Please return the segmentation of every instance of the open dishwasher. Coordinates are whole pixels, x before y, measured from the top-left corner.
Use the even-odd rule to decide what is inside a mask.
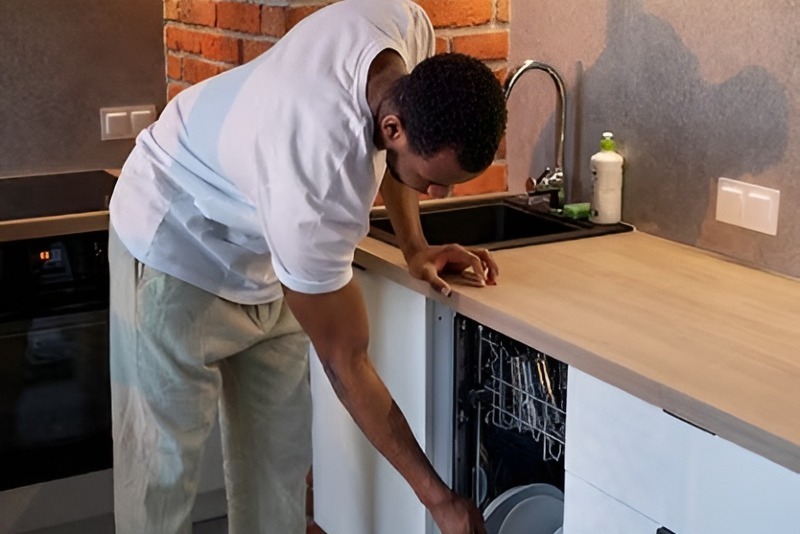
[[[463,316],[455,315],[455,357],[453,483],[456,491],[473,499],[485,516],[488,534],[559,534],[563,523],[564,451],[566,416],[567,365],[543,353]]]

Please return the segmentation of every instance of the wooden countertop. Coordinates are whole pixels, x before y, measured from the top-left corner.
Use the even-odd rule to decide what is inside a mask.
[[[457,285],[449,298],[437,294],[425,284],[408,276],[400,250],[367,237],[356,252],[356,263],[448,305],[453,309],[542,351],[790,469],[800,473],[800,281],[742,266],[701,250],[637,232],[499,251],[493,253],[500,266],[499,285],[482,289]]]

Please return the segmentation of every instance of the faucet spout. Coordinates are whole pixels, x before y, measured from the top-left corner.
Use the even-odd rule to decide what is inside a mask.
[[[564,174],[564,135],[566,120],[566,93],[563,78],[552,66],[542,62],[528,59],[519,67],[513,71],[507,79],[504,88],[506,101],[508,101],[513,88],[522,76],[528,71],[539,70],[546,72],[554,83],[557,94],[557,119],[555,141],[555,164],[551,170],[548,168],[539,179],[535,180],[528,179],[527,187],[529,194],[536,194],[540,191],[545,192],[550,191],[554,185],[563,190],[566,181]]]

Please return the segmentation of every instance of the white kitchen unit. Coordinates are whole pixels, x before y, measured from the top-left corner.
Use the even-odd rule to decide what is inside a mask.
[[[640,529],[595,530],[588,525],[604,525],[610,511],[597,506],[585,504],[590,493],[605,495],[610,507],[613,500],[643,517],[678,534],[741,533],[795,534],[800,532],[800,475],[719,437],[673,416],[659,408],[572,367],[569,376],[567,415],[566,458],[567,483],[565,518],[565,532],[572,534],[603,532],[648,532]]]
[[[367,271],[357,270],[355,277],[364,292],[370,320],[370,356],[374,366],[405,415],[415,436],[443,478],[448,484],[452,436],[452,312],[416,292]],[[314,416],[313,425],[314,515],[317,524],[329,534],[400,534],[436,532],[432,520],[406,482],[368,442],[339,401],[312,349],[311,360],[311,376]]]
[[[655,534],[661,526],[630,507],[611,497],[579,478],[567,472],[565,476],[565,503],[563,533],[570,534]]]

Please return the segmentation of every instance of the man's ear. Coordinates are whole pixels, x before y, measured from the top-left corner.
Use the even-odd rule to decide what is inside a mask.
[[[402,122],[397,114],[387,114],[380,120],[380,127],[382,134],[382,136],[386,144],[394,144],[398,142],[402,142],[404,140],[405,134]]]

